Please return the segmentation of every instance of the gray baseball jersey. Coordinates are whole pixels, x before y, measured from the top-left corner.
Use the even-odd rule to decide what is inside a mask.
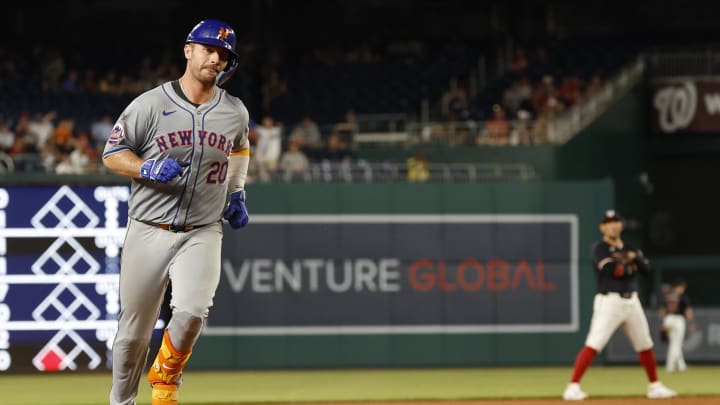
[[[106,144],[103,157],[129,149],[143,159],[160,159],[170,157],[181,163],[189,164],[181,176],[166,184],[152,182],[148,180],[133,179],[128,215],[136,220],[180,226],[191,225],[204,225],[220,220],[227,193],[228,156],[234,145],[243,144],[248,134],[249,113],[241,101],[217,86],[211,100],[197,107],[186,99],[174,82],[167,82],[140,95],[131,102],[119,117]]]

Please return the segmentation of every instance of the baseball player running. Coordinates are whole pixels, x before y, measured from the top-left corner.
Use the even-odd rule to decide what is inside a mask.
[[[657,377],[656,364],[648,323],[636,290],[635,277],[638,271],[649,272],[649,261],[640,250],[633,248],[622,241],[623,220],[615,210],[607,210],[598,228],[603,236],[602,240],[594,244],[592,251],[597,290],[594,300],[591,324],[584,346],[577,355],[571,380],[563,394],[564,400],[584,400],[588,395],[580,389],[580,380],[598,352],[602,350],[618,327],[622,326],[639,358],[640,362],[645,369],[649,382],[647,393],[648,398],[667,398],[677,396],[676,392],[663,385]]]
[[[113,172],[132,178],[128,227],[121,260],[120,285],[120,311],[117,334],[113,344],[111,405],[134,405],[152,333],[168,282],[172,281],[171,316],[159,350],[147,377],[152,385],[152,405],[176,405],[183,371],[209,311],[220,277],[223,218],[234,228],[241,228],[248,223],[244,186],[249,160],[248,126],[249,114],[242,102],[219,87],[238,67],[234,29],[220,20],[203,20],[190,31],[184,46],[184,55],[187,61],[184,74],[177,80],[165,83],[138,96],[122,112],[106,144],[103,156],[104,165]]]

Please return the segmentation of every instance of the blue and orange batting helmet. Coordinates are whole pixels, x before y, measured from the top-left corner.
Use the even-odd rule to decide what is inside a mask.
[[[229,72],[237,67],[239,56],[235,49],[236,43],[236,37],[235,32],[229,24],[218,20],[208,19],[200,22],[192,29],[186,39],[185,43],[197,43],[214,46],[226,49],[230,55],[227,67],[225,68],[225,72]]]

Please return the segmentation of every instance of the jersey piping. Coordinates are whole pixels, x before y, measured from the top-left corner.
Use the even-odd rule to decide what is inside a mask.
[[[187,224],[187,219],[189,215],[190,209],[195,193],[197,186],[198,179],[199,179],[200,172],[198,169],[190,198],[190,199],[186,208],[186,212],[183,225]],[[219,105],[222,98],[223,93],[221,91],[215,104],[208,108],[208,110],[203,114],[202,119],[202,130],[205,130],[205,120],[207,115]],[[204,154],[204,150],[205,146],[201,145],[200,157],[198,166],[202,167],[201,166],[202,161]],[[193,137],[193,155],[194,153],[195,143],[194,141],[195,137]],[[203,224],[196,224],[199,225],[205,225]]]
[[[170,101],[181,109],[189,114],[192,125],[192,146],[190,156],[190,165],[188,169],[191,174],[192,172],[195,148],[195,134],[196,132],[194,116],[191,111],[180,104],[168,94],[167,90],[164,85],[162,87],[163,93],[167,96]],[[175,213],[171,222],[174,226],[178,226],[177,222],[187,188],[190,175],[186,176],[182,191],[178,199],[177,207]],[[179,95],[183,94],[175,92]],[[184,222],[182,226],[186,225]]]

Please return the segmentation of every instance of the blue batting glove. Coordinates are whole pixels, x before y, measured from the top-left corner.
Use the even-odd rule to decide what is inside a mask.
[[[164,159],[149,159],[141,166],[140,173],[141,178],[150,180],[154,182],[166,183],[178,176],[183,172],[183,166],[172,158],[168,158]]]
[[[238,229],[246,226],[249,221],[249,217],[245,202],[246,195],[245,190],[239,190],[232,193],[228,201],[226,209],[224,213],[223,218],[227,220],[233,229]]]

